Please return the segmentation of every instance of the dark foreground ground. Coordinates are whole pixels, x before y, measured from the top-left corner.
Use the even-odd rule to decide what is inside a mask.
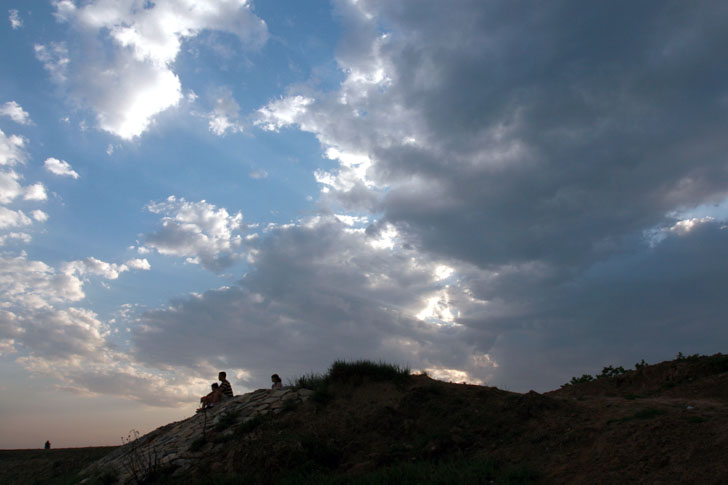
[[[148,470],[147,483],[233,483],[400,484],[441,483],[445,484],[566,483],[603,484],[621,483],[720,484],[728,482],[728,356],[718,354],[710,357],[694,356],[616,373],[614,368],[593,381],[584,379],[551,392],[518,394],[489,387],[439,382],[426,377],[384,372],[376,366],[334,366],[328,376],[313,376],[301,384],[316,391],[312,399],[298,406],[227,429],[214,430],[195,440],[195,467],[182,478],[172,469],[156,468]],[[75,483],[82,468],[113,448],[90,448],[63,450],[0,451],[0,483]],[[85,483],[115,483],[112,470]]]
[[[70,484],[78,482],[78,473],[87,466],[110,452],[117,447],[91,447],[43,450],[0,450],[0,484]]]

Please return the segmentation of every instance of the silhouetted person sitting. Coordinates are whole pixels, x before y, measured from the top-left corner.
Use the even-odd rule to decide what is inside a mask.
[[[51,444],[49,440],[48,440],[45,442],[44,449],[47,450],[51,449]]]
[[[226,372],[220,371],[218,377],[220,382],[219,391],[221,395],[222,400],[228,399],[234,397],[231,385],[226,379]]]
[[[274,389],[281,389],[282,387],[282,381],[278,374],[273,374],[271,377],[272,384],[271,388]]]
[[[216,382],[211,385],[212,391],[205,396],[201,397],[200,401],[202,406],[197,410],[198,412],[214,406],[214,404],[220,401],[220,395],[219,386]]]

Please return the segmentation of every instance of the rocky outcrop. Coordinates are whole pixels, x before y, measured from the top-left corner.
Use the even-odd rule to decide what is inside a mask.
[[[83,475],[90,477],[102,475],[111,476],[120,483],[141,481],[157,470],[175,468],[174,474],[181,476],[203,456],[208,455],[225,446],[226,438],[230,438],[242,425],[262,416],[279,413],[287,406],[293,406],[308,399],[314,392],[306,389],[262,389],[253,392],[237,396],[184,420],[161,427],[143,436],[137,437],[114,451],[85,470]]]

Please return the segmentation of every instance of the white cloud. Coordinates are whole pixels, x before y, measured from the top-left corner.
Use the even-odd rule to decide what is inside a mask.
[[[52,4],[56,10],[54,13],[54,15],[58,21],[62,22],[69,21],[73,16],[76,12],[77,9],[75,5],[73,0],[52,0]]]
[[[79,178],[78,173],[73,170],[68,162],[51,157],[45,160],[44,165],[45,169],[50,172],[56,175],[63,176],[69,176],[75,179]]]
[[[296,95],[272,101],[258,110],[259,117],[255,124],[260,126],[264,129],[270,131],[277,131],[286,126],[301,122],[302,115],[306,113],[307,107],[315,101],[311,98],[300,95]]]
[[[46,213],[41,210],[35,210],[31,212],[31,216],[38,222],[45,222],[47,221],[49,217],[47,213]]]
[[[147,130],[156,115],[179,104],[182,97],[182,86],[172,67],[184,40],[193,38],[204,30],[216,30],[234,34],[244,43],[255,48],[263,44],[267,38],[267,30],[264,22],[255,16],[245,0],[215,0],[202,3],[194,0],[175,0],[150,4],[144,8],[137,8],[136,2],[91,2],[79,7],[67,0],[55,2],[57,18],[61,21],[75,23],[84,31],[109,37],[115,46],[112,56],[93,55],[94,59],[110,59],[102,64],[83,53],[73,53],[74,59],[79,65],[76,76],[71,81],[71,90],[83,104],[89,104],[95,111],[99,127],[124,139],[133,139]],[[218,114],[211,118],[211,129],[220,134],[241,128],[230,117]],[[37,54],[49,70],[59,63],[53,63],[48,49],[40,45]],[[63,81],[63,77],[55,76],[56,80]]]
[[[84,297],[82,281],[70,274],[56,272],[53,268],[40,261],[28,260],[25,252],[18,256],[0,256],[0,289],[3,296],[0,302],[0,307],[6,308],[19,305],[23,308],[35,309],[44,308],[50,308],[53,304],[79,301]],[[0,215],[4,209],[0,207]]]
[[[249,177],[255,179],[262,179],[267,178],[269,174],[266,170],[262,169],[254,169],[256,170],[252,170],[249,174]]]
[[[36,58],[42,63],[44,67],[49,73],[54,81],[58,83],[64,83],[67,78],[68,66],[70,62],[68,49],[64,42],[51,42],[49,45],[35,44],[34,48]]]
[[[32,124],[32,122],[29,115],[17,102],[13,101],[9,101],[0,107],[0,116],[7,116],[17,123],[24,125]]]
[[[142,270],[146,271],[151,269],[151,266],[147,259],[142,259],[136,258],[138,259],[132,259],[125,262],[125,265],[131,269],[138,270]]]
[[[15,211],[2,206],[0,206],[0,229],[6,229],[4,228],[26,226],[32,224],[32,220],[20,210]]]
[[[0,203],[7,204],[23,193],[23,189],[18,181],[21,176],[12,170],[7,171],[0,171]]]
[[[8,136],[0,129],[0,165],[12,166],[18,164],[24,163],[26,156],[24,149],[25,144],[25,140],[22,136],[12,135]]]
[[[40,346],[30,348],[37,349],[32,355],[16,359],[29,372],[53,377],[60,382],[58,389],[87,396],[105,395],[119,397],[143,403],[150,406],[175,407],[197,401],[200,394],[209,388],[209,375],[214,376],[216,371],[212,369],[202,377],[199,371],[189,369],[163,370],[141,366],[135,362],[133,356],[109,349],[107,334],[103,334],[99,340],[92,332],[87,332],[75,342],[68,342],[77,345],[71,349],[77,352],[89,350],[86,354],[54,355],[48,356],[42,354]],[[230,376],[235,375],[235,369],[228,372]],[[163,387],[166,392],[158,392]]]
[[[24,252],[17,256],[0,255],[0,351],[4,354],[17,354],[16,360],[32,374],[44,374],[58,379],[61,384],[59,388],[87,394],[103,393],[141,401],[152,405],[171,406],[187,401],[203,387],[199,381],[185,372],[164,376],[162,372],[146,369],[136,364],[130,356],[115,349],[115,345],[109,343],[109,338],[114,330],[109,322],[104,324],[92,310],[75,307],[58,308],[57,306],[80,301],[84,298],[83,286],[85,277],[98,276],[115,280],[121,272],[131,269],[149,270],[149,263],[143,259],[132,259],[122,265],[112,264],[93,258],[62,264],[60,272],[40,261],[29,260]],[[158,390],[165,381],[171,385],[171,391],[160,396]],[[24,238],[22,234],[13,233],[0,238],[3,243],[5,237]]]
[[[699,217],[681,220],[675,223],[672,227],[668,228],[668,231],[672,232],[679,235],[685,235],[689,233],[697,227],[703,224],[709,223],[715,220],[713,217],[708,216],[700,218]]]
[[[107,279],[114,280],[118,278],[120,273],[130,270],[128,266],[123,264],[108,263],[93,257],[89,257],[82,260],[78,260],[65,263],[61,266],[61,270],[64,274],[81,276],[88,275],[96,275]]]
[[[21,18],[20,17],[18,10],[14,9],[10,9],[9,12],[9,19],[12,29],[18,29],[22,27],[23,26],[23,22]]]
[[[132,357],[115,349],[108,341],[113,330],[110,324],[102,322],[94,312],[83,308],[70,307],[65,309],[40,308],[20,313],[0,309],[0,351],[4,354],[18,354],[16,361],[34,375],[45,375],[58,379],[57,389],[88,395],[106,394],[134,400],[157,406],[173,406],[194,401],[200,390],[205,388],[205,382],[194,372],[179,369],[175,373],[146,368],[135,363]],[[161,387],[166,388],[164,393],[158,392]]]
[[[231,89],[224,88],[219,90],[219,93],[215,100],[215,108],[206,116],[209,120],[209,130],[218,136],[222,136],[229,132],[232,133],[238,133],[243,132],[244,128],[239,119],[239,113],[240,107],[234,98]]]
[[[18,240],[23,242],[27,244],[32,240],[32,236],[26,233],[11,232],[11,233],[0,235],[0,247],[6,244],[8,240]]]
[[[47,196],[45,188],[42,183],[36,183],[25,188],[23,198],[26,200],[34,200],[39,201],[46,200]]]
[[[16,351],[19,344],[30,352],[41,355],[50,360],[78,357],[95,360],[100,348],[106,345],[104,337],[107,332],[106,326],[102,324],[94,313],[89,310],[71,307],[63,310],[47,309],[39,309],[26,313],[14,313],[10,311],[0,311],[0,336],[13,338],[16,342]]]
[[[182,198],[178,199],[174,196],[170,196],[164,202],[148,204],[147,208],[150,212],[163,215],[161,229],[145,237],[145,247],[155,249],[161,254],[185,257],[188,262],[201,265],[207,269],[218,272],[231,265],[242,257],[240,253],[243,239],[239,232],[244,229],[242,212],[230,215],[225,208],[219,208],[205,201],[195,202],[187,202]]]
[[[149,263],[143,259],[133,259],[124,264],[108,263],[92,257],[61,264],[59,271],[40,261],[29,260],[24,252],[17,256],[0,255],[0,295],[0,307],[8,308],[15,306],[30,309],[50,309],[53,305],[79,301],[85,297],[83,290],[84,280],[91,276],[98,276],[111,280],[117,279],[121,273],[131,270],[149,270]],[[0,206],[0,222],[4,208]]]

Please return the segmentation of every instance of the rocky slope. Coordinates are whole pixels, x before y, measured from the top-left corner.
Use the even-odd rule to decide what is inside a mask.
[[[237,396],[184,420],[161,427],[142,437],[131,434],[129,442],[95,463],[84,471],[87,478],[84,482],[106,481],[131,482],[153,481],[157,472],[164,470],[171,478],[187,476],[206,456],[217,454],[233,436],[236,430],[266,415],[279,413],[286,408],[302,403],[312,395],[313,391],[305,389],[294,390],[290,389],[272,390],[261,389],[247,394]]]
[[[375,375],[337,377],[334,373],[314,386],[316,391],[259,391],[243,396],[208,415],[206,429],[201,415],[158,429],[134,443],[119,449],[87,471],[93,481],[134,480],[205,483],[215,480],[231,483],[426,483],[612,483],[728,483],[728,464],[724,459],[728,444],[728,357],[719,355],[708,357],[692,357],[643,367],[612,377],[606,377],[543,394],[533,392],[519,394],[490,387],[445,383],[421,375],[387,380]],[[134,452],[156,446],[158,462],[151,463],[147,452]],[[137,472],[130,472],[130,456],[142,456]]]

